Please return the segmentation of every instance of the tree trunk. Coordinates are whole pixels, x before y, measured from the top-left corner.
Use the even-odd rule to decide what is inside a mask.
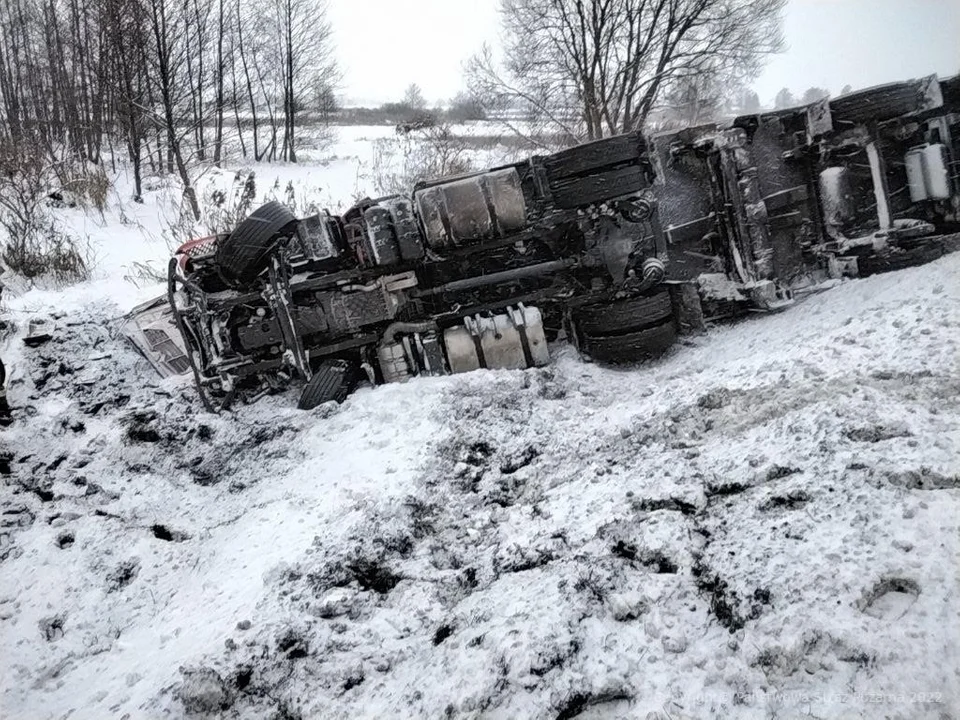
[[[153,9],[153,29],[156,46],[159,84],[163,109],[168,150],[168,163],[174,165],[183,185],[183,192],[190,206],[195,220],[200,220],[200,210],[195,191],[191,184],[181,150],[180,140],[177,135],[170,63],[169,48],[167,37],[166,19],[162,0],[154,0]],[[158,12],[158,1],[161,6]]]
[[[240,56],[243,66],[252,118],[253,142],[253,151],[255,160],[260,161],[260,156],[258,134],[258,119],[255,96],[243,43],[243,31],[242,20],[240,14],[240,5],[239,0],[237,0],[236,10],[237,12],[237,27],[238,47]]]
[[[213,162],[218,168],[221,164],[223,137],[224,99],[224,57],[223,53],[224,31],[224,0],[219,0],[218,9],[217,60],[217,87],[215,115],[215,133]]]

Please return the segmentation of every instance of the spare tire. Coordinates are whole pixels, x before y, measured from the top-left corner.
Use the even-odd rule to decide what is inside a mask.
[[[235,288],[249,287],[260,273],[266,268],[270,254],[275,250],[284,236],[284,232],[298,221],[296,217],[285,205],[277,201],[272,201],[257,209],[245,219],[224,239],[218,243],[215,258],[219,272],[225,282]]]
[[[661,323],[672,316],[672,306],[669,292],[664,288],[652,295],[641,296],[604,304],[593,304],[576,309],[572,314],[580,332],[586,335],[598,336],[612,334],[619,334]]]
[[[596,336],[582,335],[579,349],[596,362],[606,364],[627,364],[656,358],[665,353],[676,341],[677,335],[675,325],[671,321],[658,326],[618,335]]]
[[[313,375],[302,391],[297,407],[302,410],[310,410],[328,401],[342,402],[354,388],[357,382],[357,368],[355,363],[342,359],[327,359],[320,362]]]
[[[937,242],[931,242],[908,250],[886,254],[873,254],[858,259],[858,272],[860,277],[867,277],[873,275],[912,267],[924,264],[939,258],[943,255],[943,246]]]

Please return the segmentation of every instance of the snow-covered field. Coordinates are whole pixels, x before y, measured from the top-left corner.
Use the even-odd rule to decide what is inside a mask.
[[[356,717],[627,718],[960,718],[960,253],[915,269],[839,284],[778,315],[760,316],[684,341],[658,363],[621,371],[586,364],[560,344],[550,368],[520,372],[482,372],[360,390],[340,406],[299,412],[292,397],[274,397],[222,417],[203,414],[187,380],[161,381],[117,333],[119,315],[158,287],[131,279],[133,264],[164,261],[162,187],[137,206],[127,202],[101,218],[70,218],[101,249],[100,279],[61,292],[30,290],[4,302],[17,330],[2,341],[16,423],[2,434],[0,514],[0,718],[352,718]],[[333,161],[310,168],[258,167],[258,179],[275,174],[330,191],[331,202],[348,202],[370,161],[358,132]],[[33,349],[20,342],[29,319],[37,315],[56,325],[53,340]]]

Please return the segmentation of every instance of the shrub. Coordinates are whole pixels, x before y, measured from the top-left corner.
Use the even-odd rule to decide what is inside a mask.
[[[50,280],[58,286],[90,279],[94,256],[89,245],[85,245],[58,227],[56,221],[44,214],[31,220],[31,224],[12,232],[0,211],[0,224],[6,228],[10,237],[3,249],[3,262],[13,272],[31,281]]]
[[[81,206],[94,208],[102,214],[106,207],[108,195],[111,185],[110,180],[101,166],[81,167],[78,172],[74,172],[62,180],[64,189],[71,192]]]
[[[51,192],[61,186],[59,172],[63,169],[45,160],[41,151],[28,145],[0,144],[0,227],[5,231],[6,237],[2,252],[3,261],[10,270],[33,282],[43,279],[48,279],[59,285],[89,279],[94,259],[90,246],[84,244],[60,226],[49,210]]]
[[[256,195],[256,184],[255,173],[251,170],[245,171],[241,170],[235,174],[231,188],[227,192],[217,188],[207,196],[201,197],[201,222],[211,234],[230,231],[253,210],[252,203]]]
[[[468,172],[473,168],[466,139],[454,133],[449,124],[442,123],[398,133],[397,137],[376,140],[374,146],[374,158],[372,166],[373,179],[377,192],[386,195],[408,193],[416,183],[425,180]]]

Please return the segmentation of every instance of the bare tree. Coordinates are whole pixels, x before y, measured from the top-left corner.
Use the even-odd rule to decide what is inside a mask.
[[[300,111],[319,97],[328,116],[338,79],[325,0],[87,0],[0,0],[0,142],[41,151],[57,176],[58,189],[87,188],[88,196],[98,207],[106,198],[104,162],[115,164],[125,150],[133,167],[136,198],[141,194],[142,164],[149,164],[155,171],[177,173],[183,185],[186,204],[196,218],[200,212],[190,177],[194,162],[210,158],[217,165],[224,159],[224,113],[232,108],[244,156],[247,148],[243,134],[252,117],[254,158],[297,160]],[[266,141],[260,135],[264,124],[268,130]]]
[[[116,80],[115,97],[117,126],[126,144],[129,158],[132,163],[135,187],[134,198],[139,201],[142,195],[142,158],[149,118],[146,111],[148,104],[145,73],[145,50],[148,39],[147,29],[135,0],[106,0],[103,6],[105,24],[109,29],[110,35],[107,40],[111,47],[109,54]]]
[[[787,88],[783,88],[775,95],[774,105],[775,109],[783,109],[796,106],[798,102],[791,91]]]
[[[165,131],[168,152],[183,186],[184,195],[195,218],[199,220],[200,210],[195,190],[192,186],[183,153],[181,129],[178,118],[183,100],[182,91],[187,84],[183,75],[185,58],[189,56],[189,41],[184,29],[189,26],[189,12],[183,13],[183,7],[172,0],[149,0],[149,20],[153,43],[151,55],[156,83],[159,88],[162,111],[159,119]]]
[[[451,100],[449,108],[447,112],[447,118],[453,122],[462,122],[480,120],[486,120],[486,112],[483,106],[476,98],[465,92],[460,92]]]
[[[217,30],[216,41],[217,45],[216,56],[216,92],[215,111],[214,164],[220,166],[222,156],[225,92],[225,67],[224,48],[226,21],[224,0],[218,0],[217,19]]]
[[[761,107],[759,96],[754,90],[746,90],[741,95],[739,100],[741,112],[748,113],[754,113],[760,111]]]
[[[235,7],[235,34],[236,40],[235,55],[239,57],[243,70],[246,93],[246,98],[251,115],[253,138],[253,150],[255,159],[260,161],[259,130],[257,100],[250,70],[250,54],[244,44],[245,23],[242,13],[241,0],[236,0]],[[236,117],[238,132],[242,139],[242,127],[238,107]]]
[[[729,100],[730,90],[717,83],[714,75],[703,74],[683,79],[675,84],[665,95],[663,113],[671,125],[686,126],[696,125],[718,119]]]
[[[666,91],[694,78],[709,76],[740,84],[756,76],[768,55],[782,50],[782,12],[787,0],[501,0],[503,55],[499,60],[488,46],[467,64],[469,89],[494,110],[517,107],[570,142],[596,138],[641,127]]]
[[[43,148],[52,159],[61,159],[61,155],[81,162],[99,162],[103,136],[109,83],[109,66],[103,53],[104,34],[96,9],[86,7],[81,0],[6,0],[0,7],[0,135],[30,141],[31,146]]]
[[[286,127],[283,159],[297,162],[295,136],[297,115],[317,94],[332,96],[332,91],[341,78],[334,57],[332,26],[325,20],[327,13],[326,0],[281,0],[287,9],[284,15],[286,70],[284,78],[287,96],[285,111]]]
[[[418,84],[412,83],[405,91],[403,98],[402,103],[414,110],[421,110],[427,107],[427,102],[423,95],[422,90]]]
[[[809,87],[804,93],[801,99],[801,103],[805,105],[810,104],[828,98],[830,94],[828,90],[818,87]]]
[[[256,5],[256,13],[241,20],[240,51],[247,83],[250,106],[265,111],[269,134],[266,144],[262,145],[254,128],[255,159],[296,161],[297,116],[323,88],[333,89],[339,77],[333,57],[332,28],[326,20],[326,0],[274,0],[270,3]]]

